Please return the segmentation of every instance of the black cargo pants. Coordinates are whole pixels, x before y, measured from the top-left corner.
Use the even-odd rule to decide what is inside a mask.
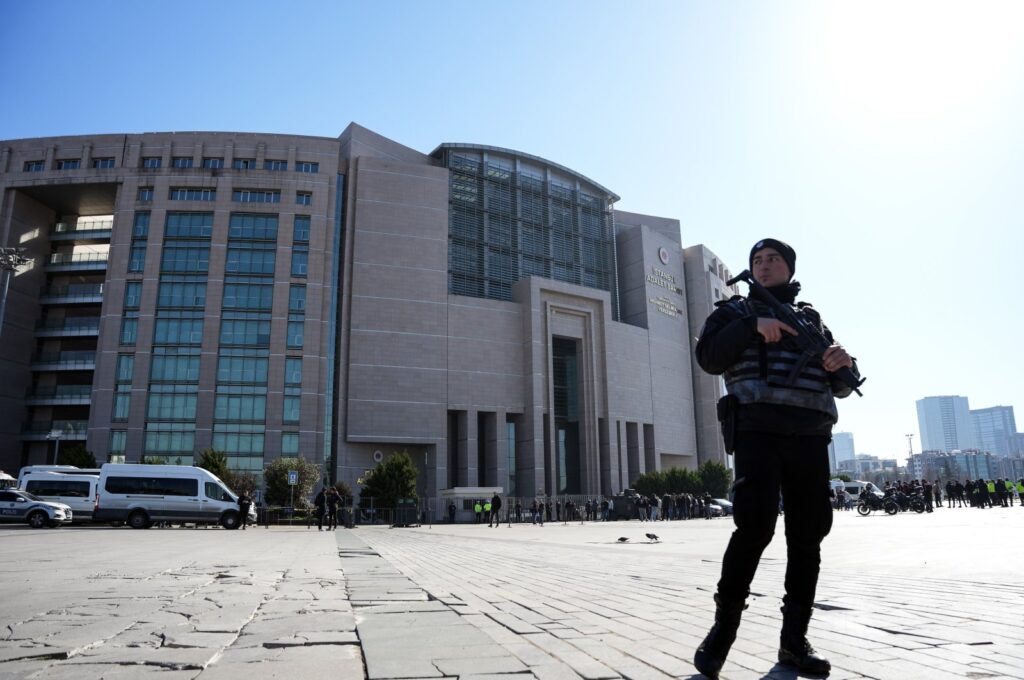
[[[793,436],[768,433],[740,431],[737,435],[735,456],[734,521],[736,525],[725,554],[717,593],[724,602],[740,602],[746,599],[762,553],[773,537],[777,520],[780,490],[784,501],[785,534],[787,543],[787,564],[785,580],[785,603],[810,608],[813,604],[820,565],[820,544],[831,528],[833,518],[828,483],[830,473],[828,455],[829,435]]]

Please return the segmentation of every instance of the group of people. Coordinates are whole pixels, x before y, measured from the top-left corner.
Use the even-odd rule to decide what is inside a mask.
[[[660,497],[656,494],[641,496],[635,500],[637,518],[643,521],[656,521],[685,520],[701,518],[710,519],[716,515],[712,509],[715,505],[714,500],[709,492],[697,493],[664,494]]]
[[[965,482],[950,480],[944,485],[946,502],[949,507],[974,507],[983,509],[987,507],[1013,507],[1016,497],[1021,507],[1024,507],[1024,478],[1015,481],[1001,478],[995,480],[967,480]],[[942,507],[942,487],[937,479],[933,486],[935,506]]]
[[[339,509],[343,505],[343,500],[337,489],[332,486],[328,486],[320,490],[315,498],[314,503],[316,512],[318,531],[323,531],[326,523],[328,531],[337,529]]]
[[[571,499],[534,499],[525,508],[521,499],[512,499],[506,515],[501,516],[502,500],[497,493],[490,499],[475,499],[472,506],[475,523],[495,527],[503,520],[515,523],[529,522],[541,525],[545,522],[582,521],[613,521],[621,517],[629,517],[643,521],[686,520],[700,518],[710,519],[718,514],[711,509],[716,505],[710,493],[653,494],[630,496],[628,500],[618,497],[589,498],[580,503]],[[453,501],[448,504],[448,523],[456,523],[457,507]],[[622,507],[616,507],[616,503],[627,504]]]

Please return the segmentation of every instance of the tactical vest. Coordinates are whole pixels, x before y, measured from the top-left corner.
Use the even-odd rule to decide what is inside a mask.
[[[809,357],[803,354],[795,344],[787,341],[785,332],[783,341],[769,344],[762,342],[760,335],[745,349],[738,361],[727,369],[723,375],[728,393],[735,396],[741,404],[772,404],[805,408],[829,414],[834,421],[838,421],[838,413],[831,390],[829,377],[819,357]],[[753,316],[776,318],[770,308],[756,300],[745,300],[736,304],[744,304]],[[820,316],[810,306],[796,311],[816,326],[821,327]]]

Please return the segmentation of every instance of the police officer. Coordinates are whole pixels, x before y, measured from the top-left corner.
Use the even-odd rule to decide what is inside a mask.
[[[715,623],[695,654],[694,665],[707,676],[717,677],[735,637],[751,583],[763,551],[774,534],[780,489],[785,503],[785,521],[788,556],[779,661],[811,674],[829,673],[830,662],[816,653],[806,638],[820,565],[820,544],[831,528],[828,445],[838,416],[834,397],[846,397],[852,390],[832,374],[844,366],[856,372],[854,361],[833,339],[814,308],[793,304],[801,286],[792,280],[797,255],[791,246],[772,238],[757,242],[749,253],[749,265],[754,278],[777,298],[819,329],[832,344],[822,355],[803,363],[800,349],[789,338],[797,331],[775,317],[772,309],[758,301],[736,297],[718,307],[706,321],[696,348],[697,363],[710,374],[723,374],[730,400],[734,403],[735,435],[734,532],[724,555],[721,577],[717,585]]]

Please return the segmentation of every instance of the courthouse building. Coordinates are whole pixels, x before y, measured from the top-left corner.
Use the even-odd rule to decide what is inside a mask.
[[[209,446],[227,453],[234,468],[258,473],[275,457],[302,455],[350,485],[392,451],[407,450],[419,469],[422,496],[453,487],[494,486],[514,495],[618,492],[644,471],[724,459],[707,413],[722,389],[719,378],[694,380],[691,340],[703,317],[726,291],[727,269],[705,248],[691,254],[701,273],[685,270],[678,220],[614,210],[618,195],[578,172],[528,153],[473,144],[442,144],[426,155],[352,123],[338,138],[267,134],[196,132],[80,136],[0,141],[0,247],[20,249],[29,262],[12,272],[0,334],[0,469],[52,461],[58,448],[79,441],[101,461],[137,461],[144,455],[191,464],[193,455]]]

